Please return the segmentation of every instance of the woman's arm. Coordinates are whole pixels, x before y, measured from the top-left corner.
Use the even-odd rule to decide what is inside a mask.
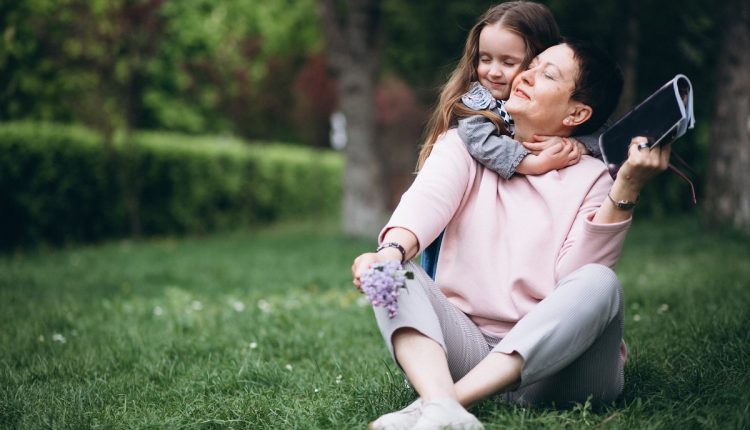
[[[476,172],[475,165],[455,131],[449,131],[436,143],[432,152],[412,185],[402,197],[388,224],[383,229],[378,239],[379,244],[391,242],[399,243],[405,250],[404,261],[412,258],[418,254],[421,244],[428,245],[440,234],[458,209],[467,191],[469,182]],[[355,285],[357,284],[359,274],[376,262],[396,259],[401,260],[402,256],[397,247],[383,249],[377,253],[370,252],[357,257],[352,267]]]
[[[419,245],[417,237],[410,231],[404,228],[399,227],[395,227],[388,230],[383,237],[383,243],[396,243],[402,246],[405,252],[403,256],[397,247],[386,247],[377,252],[371,252],[362,254],[355,259],[352,266],[353,282],[356,287],[360,289],[360,276],[375,263],[390,261],[407,261],[417,255],[419,251]]]
[[[616,179],[609,193],[597,211],[592,221],[597,224],[604,224],[615,223],[632,218],[633,207],[628,208],[618,207],[617,202],[637,202],[640,192],[652,178],[667,169],[671,150],[671,145],[662,146],[658,145],[652,148],[638,149],[639,144],[649,142],[645,137],[636,137],[631,142],[628,152],[628,158],[618,172]]]
[[[629,157],[620,170],[616,179],[613,183],[607,173],[603,173],[587,195],[579,210],[579,214],[560,251],[556,263],[556,279],[560,279],[575,270],[588,263],[597,263],[614,267],[619,255],[632,219],[633,208],[626,209],[617,206],[616,201],[635,202],[640,192],[649,181],[668,167],[670,147],[638,150],[638,144],[646,142],[646,138],[634,138],[629,149]]]

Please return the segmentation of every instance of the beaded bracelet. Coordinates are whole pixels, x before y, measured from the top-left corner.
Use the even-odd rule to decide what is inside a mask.
[[[406,258],[406,252],[403,246],[398,243],[394,242],[386,242],[388,243],[384,243],[377,247],[376,252],[378,252],[384,249],[389,248],[394,248],[398,249],[402,256],[401,263],[403,264]]]

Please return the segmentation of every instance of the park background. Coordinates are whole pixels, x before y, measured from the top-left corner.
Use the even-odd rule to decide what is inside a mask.
[[[439,90],[461,53],[466,33],[491,2],[199,0],[10,0],[0,3],[0,311],[0,427],[166,427],[351,428],[408,402],[412,395],[388,360],[366,306],[351,288],[348,271],[352,257],[373,247],[374,235],[412,179],[422,129]],[[643,194],[618,272],[626,288],[626,339],[634,352],[626,370],[627,386],[620,402],[600,412],[582,404],[569,411],[529,410],[491,403],[480,404],[479,417],[491,427],[740,428],[750,427],[748,354],[750,223],[750,7],[747,2],[546,0],[564,34],[593,40],[617,58],[627,79],[619,116],[679,72],[689,76],[695,89],[697,126],[673,147],[692,167],[700,204],[692,206],[688,185],[669,171]],[[348,142],[343,150],[330,150],[330,117],[342,111],[347,120]]]

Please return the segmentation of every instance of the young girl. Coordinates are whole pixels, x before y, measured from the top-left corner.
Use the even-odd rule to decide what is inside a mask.
[[[582,153],[600,154],[596,142],[597,136],[581,138],[583,145],[571,138],[541,137],[539,143],[527,143],[533,152],[520,143],[512,139],[513,127],[512,118],[503,110],[503,104],[509,95],[511,83],[517,74],[522,71],[537,54],[560,40],[559,30],[550,11],[542,4],[520,1],[511,1],[490,8],[470,31],[461,61],[442,91],[438,105],[429,123],[427,137],[420,153],[418,167],[422,166],[437,138],[451,127],[456,126],[471,155],[486,167],[497,172],[507,180],[516,172],[524,174],[537,175],[577,163]],[[477,113],[484,118],[476,118]]]

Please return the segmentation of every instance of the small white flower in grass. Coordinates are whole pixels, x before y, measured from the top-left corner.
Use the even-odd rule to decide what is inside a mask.
[[[192,301],[191,306],[191,308],[195,311],[201,311],[203,308],[203,306],[201,302],[199,301]]]
[[[668,311],[669,307],[668,304],[661,304],[657,310],[657,313],[662,314]]]
[[[158,317],[163,315],[164,314],[164,310],[159,306],[155,306],[153,309],[153,315]]]
[[[52,335],[52,340],[56,342],[62,343],[66,343],[66,339],[65,338],[62,334],[56,333]]]
[[[256,349],[258,345],[256,344],[258,343],[254,342],[255,341],[249,343],[249,348],[252,349]]]
[[[245,304],[239,301],[233,301],[232,300],[231,305],[236,312],[243,312],[245,309]]]
[[[641,321],[641,317],[640,314],[635,314],[633,317],[633,321],[637,322]]]
[[[320,391],[320,389],[319,388],[315,388],[314,391],[314,393],[319,393]]]
[[[335,382],[336,384],[340,384],[342,380],[342,375],[340,374],[336,376]]]
[[[263,299],[262,299],[257,302],[257,303],[258,308],[263,312],[268,314],[271,310],[271,306],[269,302]]]
[[[290,364],[286,364],[285,368],[287,369],[285,370],[291,371],[293,370],[293,366]]]

